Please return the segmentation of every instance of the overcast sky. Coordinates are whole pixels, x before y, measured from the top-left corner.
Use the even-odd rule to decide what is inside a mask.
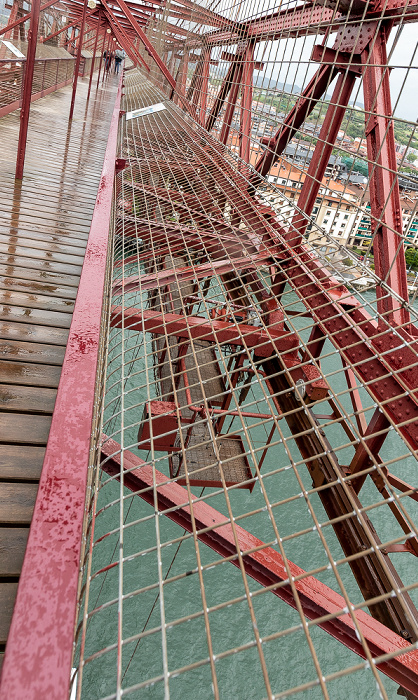
[[[393,67],[390,78],[394,116],[416,122],[418,117],[418,58],[417,39],[418,33],[416,24],[409,24],[404,26],[397,40],[389,59],[389,65]],[[301,87],[305,86],[317,69],[317,65],[309,60],[314,43],[320,43],[321,37],[311,36],[295,40],[291,39],[284,39],[279,42],[261,42],[257,49],[256,58],[263,61],[265,65],[264,72],[257,74],[267,77],[272,77],[280,82]],[[388,54],[394,45],[397,30],[393,29],[391,35],[388,48]],[[358,80],[357,94],[359,102],[363,103],[362,87]],[[333,37],[329,37],[328,46],[333,44]]]

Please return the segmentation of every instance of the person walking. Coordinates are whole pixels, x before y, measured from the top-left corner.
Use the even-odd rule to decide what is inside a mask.
[[[117,49],[115,53],[115,67],[114,71],[117,75],[119,72],[120,66],[125,56],[124,51]]]

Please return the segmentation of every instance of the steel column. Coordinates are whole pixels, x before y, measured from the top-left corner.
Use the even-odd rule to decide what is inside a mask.
[[[32,19],[33,8],[31,11],[26,14],[22,17],[13,22],[8,24],[7,26],[0,29],[0,36],[16,27],[22,23]],[[39,11],[41,12],[45,10],[52,5],[56,3],[56,0],[49,0],[41,6]]]
[[[252,105],[253,91],[254,55],[255,45],[251,42],[247,48],[244,60],[244,64],[242,78],[241,107],[240,120],[240,156],[246,163],[250,163],[250,145]]]
[[[355,83],[356,75],[349,71],[339,75],[315,148],[298,201],[298,208],[302,210],[303,215],[297,211],[293,219],[291,229],[288,234],[287,238],[292,245],[296,245],[300,242],[308,224],[308,220],[310,216],[330,158]]]
[[[92,79],[95,66],[96,52],[98,39],[100,30],[101,18],[101,10],[99,7],[98,18],[98,24],[97,29],[94,46],[93,52],[93,56],[90,74],[88,92],[87,97],[87,101],[89,101],[90,93],[91,91]]]
[[[380,26],[370,46],[362,53],[362,61],[365,67],[363,80],[366,121],[366,133],[370,180],[370,197],[373,249],[376,274],[387,283],[400,298],[408,303],[408,294],[402,224],[402,210],[400,201],[389,79],[386,46],[391,24]],[[400,326],[410,323],[409,311],[391,295],[389,295],[378,285],[376,289],[378,311],[385,316],[386,321]]]
[[[98,89],[102,67],[103,65],[103,72],[104,70],[104,57],[103,57],[105,49],[105,43],[107,34],[106,31],[106,25],[105,23],[103,38],[101,53],[100,57],[100,61],[97,80],[96,86],[96,90]]]
[[[81,56],[82,43],[87,9],[87,0],[84,0],[83,5],[83,12],[81,21],[80,34],[80,39],[78,44],[76,61],[75,63],[73,85],[69,118],[70,122],[72,120],[73,116],[78,78],[79,67]]]
[[[32,91],[36,49],[40,10],[40,0],[33,0],[30,25],[28,36],[28,44],[27,55],[25,65],[25,72],[23,89],[22,106],[20,114],[20,125],[18,146],[17,150],[16,179],[21,180],[23,176],[26,148]]]
[[[268,140],[268,148],[256,163],[255,169],[264,177],[268,174],[271,168],[293,136],[314,108],[317,102],[326,91],[328,87],[335,75],[336,70],[334,66],[328,65],[321,65],[313,77],[273,138]]]

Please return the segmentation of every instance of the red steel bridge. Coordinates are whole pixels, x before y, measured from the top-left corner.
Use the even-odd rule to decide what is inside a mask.
[[[418,445],[418,228],[417,43],[418,4],[411,0],[202,0],[15,0],[1,7],[0,27],[0,636],[2,700],[161,698],[321,698],[418,698],[418,554],[416,453]]]

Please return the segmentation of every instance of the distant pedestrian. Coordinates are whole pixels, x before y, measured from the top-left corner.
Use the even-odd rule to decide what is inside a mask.
[[[125,56],[124,52],[118,49],[115,53],[115,67],[114,71],[115,73],[119,73],[120,66]]]

